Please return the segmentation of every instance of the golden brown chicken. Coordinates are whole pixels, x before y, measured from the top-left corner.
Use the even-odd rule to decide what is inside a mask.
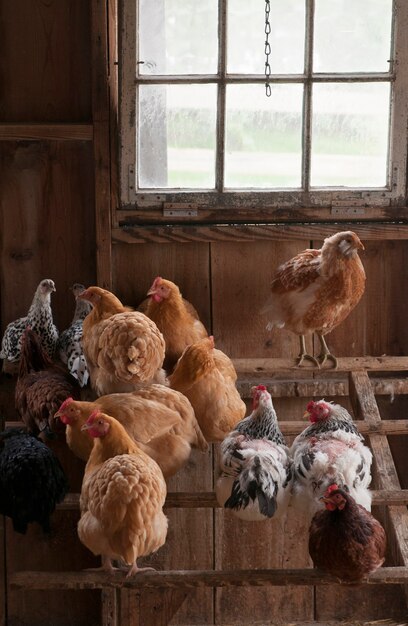
[[[167,371],[171,372],[182,353],[187,346],[209,335],[199,319],[194,307],[184,300],[177,285],[170,281],[157,276],[148,292],[150,300],[146,309],[146,315],[154,321],[164,336],[166,347],[166,355],[164,363],[164,367]]]
[[[133,311],[123,305],[117,297],[109,291],[93,286],[81,293],[78,297],[92,303],[92,310],[83,321],[83,348],[89,371],[92,388],[100,395],[111,393],[132,391],[141,384],[149,382],[165,383],[165,373],[162,369],[165,345],[163,337],[155,323],[142,313]]]
[[[363,295],[365,287],[365,271],[357,252],[365,248],[357,235],[349,230],[326,238],[321,249],[307,249],[281,265],[276,271],[272,279],[271,288],[272,294],[260,312],[268,316],[270,330],[273,326],[284,327],[298,335],[300,339],[300,353],[298,359],[298,366],[306,359],[318,366],[330,359],[337,368],[337,359],[329,350],[324,337],[343,321],[357,304]],[[321,344],[321,352],[317,359],[306,352],[305,335],[316,332]]]
[[[113,416],[123,425],[127,432],[139,445],[141,449],[157,462],[166,478],[176,473],[189,459],[192,447],[196,447],[205,452],[208,447],[195,417],[193,408],[187,398],[180,393],[162,385],[151,385],[140,388],[137,392],[105,395],[92,402],[74,401],[71,397],[63,403],[56,414],[66,426],[66,440],[72,451],[83,460],[88,460],[92,447],[92,440],[80,429],[94,410],[100,410]]]
[[[383,527],[364,507],[356,503],[350,494],[344,489],[339,488],[336,484],[332,484],[327,489],[322,499],[325,504],[325,509],[316,513],[312,520],[309,531],[309,552],[315,566],[347,582],[361,582],[366,576],[380,567],[384,561],[386,548],[386,535]]]
[[[166,495],[166,485],[159,467],[129,436],[121,424],[112,417],[100,412],[94,412],[82,427],[95,441],[85,470],[80,499],[81,517],[78,524],[78,534],[82,543],[96,555],[102,555],[102,569],[113,571],[112,560],[120,560],[129,566],[127,577],[149,568],[139,568],[136,559],[153,553],[165,543],[168,523],[162,509]]]
[[[207,441],[211,442],[222,441],[225,437],[245,415],[246,406],[240,397],[235,385],[237,377],[234,366],[228,356],[221,351],[214,348],[214,338],[210,336],[195,343],[185,349],[177,364],[173,373],[169,378],[170,386],[184,394],[190,401],[194,409],[197,420]]]

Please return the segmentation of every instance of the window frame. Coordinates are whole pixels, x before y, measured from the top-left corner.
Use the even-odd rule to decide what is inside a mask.
[[[343,215],[358,217],[364,213],[363,207],[394,207],[393,216],[398,217],[398,207],[405,207],[407,190],[408,108],[408,2],[404,0],[393,0],[393,22],[391,48],[390,71],[379,73],[312,73],[314,0],[306,0],[305,70],[303,74],[291,75],[271,74],[271,83],[304,83],[302,143],[302,189],[250,189],[224,190],[223,171],[225,120],[225,89],[227,84],[240,83],[265,83],[264,75],[226,74],[227,0],[219,0],[218,74],[212,75],[138,75],[138,0],[120,0],[119,6],[119,189],[119,220],[122,210],[142,212],[149,208],[160,208],[164,218],[180,217],[198,219],[200,210],[203,215],[216,215],[219,209],[239,210],[242,206],[259,217],[261,211],[265,220],[270,209],[296,209],[297,217],[306,208],[330,207],[332,216]],[[311,117],[313,83],[371,82],[387,79],[391,85],[389,161],[387,186],[383,188],[307,188],[307,181],[310,175]],[[137,84],[192,84],[216,83],[217,87],[216,188],[207,190],[195,189],[137,189],[137,127],[138,121]]]

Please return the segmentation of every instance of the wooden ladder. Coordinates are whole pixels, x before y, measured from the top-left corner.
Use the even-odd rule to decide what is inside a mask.
[[[386,507],[385,523],[388,541],[391,545],[395,566],[381,568],[369,576],[364,585],[402,584],[408,599],[408,490],[402,490],[387,438],[389,434],[408,434],[408,419],[382,420],[376,400],[375,394],[408,394],[408,381],[399,374],[389,379],[389,372],[408,372],[408,357],[356,358],[339,359],[337,378],[333,380],[333,372],[313,370],[313,379],[287,380],[276,380],[276,374],[299,372],[292,361],[280,359],[238,359],[234,361],[238,374],[238,387],[242,396],[247,397],[250,386],[262,381],[275,397],[295,396],[300,397],[349,395],[359,431],[367,437],[373,454],[373,478],[377,488],[373,493],[373,504]],[[239,570],[224,571],[205,570],[144,572],[131,579],[124,578],[122,574],[112,575],[102,572],[52,572],[22,571],[12,574],[9,581],[12,588],[30,590],[69,590],[100,589],[102,601],[102,626],[165,626],[187,597],[189,589],[199,587],[286,585],[341,585],[338,579],[315,569],[299,569]],[[218,507],[214,492],[199,493],[168,493],[166,508]],[[287,435],[296,435],[304,429],[304,421],[280,422],[282,432]],[[79,494],[69,494],[59,508],[70,509],[79,507]],[[367,372],[386,372],[388,377],[370,379]]]

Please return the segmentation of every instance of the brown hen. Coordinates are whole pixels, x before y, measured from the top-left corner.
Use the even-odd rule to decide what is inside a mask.
[[[42,346],[38,336],[32,329],[26,329],[22,335],[21,351],[18,375],[15,391],[15,402],[16,408],[30,433],[35,435],[42,433],[46,436],[63,432],[63,426],[54,420],[54,415],[63,400],[70,396],[77,398],[81,397],[78,383],[63,367],[52,362]]]
[[[91,303],[93,308],[84,320],[82,344],[89,371],[92,388],[100,395],[112,393],[133,391],[141,384],[151,382],[165,382],[165,373],[162,369],[165,346],[163,336],[155,324],[146,315],[126,308],[113,293],[93,285],[77,296]]]
[[[337,359],[329,350],[324,337],[343,321],[357,304],[363,295],[365,287],[365,272],[358,254],[364,247],[357,235],[349,230],[326,238],[321,249],[307,249],[283,264],[277,269],[272,279],[271,288],[272,294],[260,312],[268,316],[269,321],[268,328],[276,327],[284,327],[298,335],[300,339],[300,353],[298,359],[298,366],[306,359],[318,366],[330,358],[337,368]],[[305,335],[316,332],[321,344],[321,352],[317,359],[306,352]]]
[[[166,539],[168,521],[162,510],[166,495],[166,485],[159,466],[130,438],[121,424],[112,417],[100,412],[94,412],[82,427],[95,441],[85,470],[80,499],[81,517],[78,524],[78,534],[82,543],[96,555],[102,555],[102,569],[113,571],[112,560],[120,560],[129,566],[127,577],[147,568],[138,568],[137,558],[151,554],[163,545]]]
[[[209,335],[199,319],[197,313],[194,308],[188,301],[184,300],[177,285],[170,281],[157,276],[148,292],[150,300],[146,308],[146,315],[154,321],[164,336],[166,347],[166,354],[164,364],[166,371],[171,372],[178,359],[187,346]]]
[[[364,507],[356,503],[350,494],[333,483],[328,487],[322,499],[325,504],[325,510],[319,511],[313,517],[309,531],[309,552],[315,566],[347,582],[360,582],[371,573],[380,567],[384,561],[386,546],[386,536],[383,527]]]
[[[105,395],[92,402],[79,402],[69,398],[61,406],[56,414],[67,426],[66,431],[67,442],[72,451],[83,460],[88,460],[92,447],[92,440],[80,429],[94,410],[102,411],[115,417],[124,427],[129,435],[137,442],[141,449],[157,462],[166,478],[175,474],[188,460],[193,446],[203,451],[207,450],[208,446],[196,420],[193,409],[188,399],[178,392],[161,385],[150,385],[141,388],[137,392]]]
[[[207,441],[211,442],[222,441],[225,437],[245,415],[246,406],[240,397],[235,385],[237,377],[234,366],[228,356],[221,351],[214,348],[214,338],[211,336],[194,343],[185,349],[176,366],[173,373],[169,378],[170,386],[184,394],[190,401],[194,409],[197,420]]]

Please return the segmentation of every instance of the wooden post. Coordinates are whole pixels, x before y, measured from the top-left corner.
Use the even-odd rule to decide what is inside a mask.
[[[101,593],[101,607],[102,611],[101,620],[101,626],[119,626],[118,617],[117,595],[117,591],[115,588],[103,587]]]

